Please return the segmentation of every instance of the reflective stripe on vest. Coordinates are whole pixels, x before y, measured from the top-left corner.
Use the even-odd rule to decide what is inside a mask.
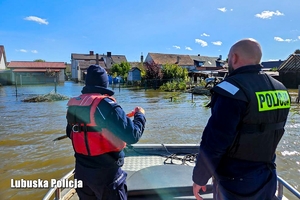
[[[106,96],[97,94],[84,94],[77,97],[73,98],[68,101],[68,106],[77,106],[79,107],[83,106],[90,107],[90,122],[86,124],[81,124],[75,123],[70,126],[79,126],[78,132],[73,130],[71,132],[71,136],[72,142],[75,152],[84,155],[95,156],[110,152],[117,152],[122,150],[126,145],[126,143],[117,137],[115,135],[105,128],[102,128],[100,132],[92,129],[94,126],[97,130],[97,125],[95,121],[95,114],[97,107],[101,100],[108,97],[114,101],[116,100],[111,97]],[[86,130],[84,129],[86,125]]]
[[[256,92],[256,95],[258,103],[258,110],[259,112],[280,109],[290,108],[290,99],[287,91],[283,90],[277,90],[273,91],[268,91]]]

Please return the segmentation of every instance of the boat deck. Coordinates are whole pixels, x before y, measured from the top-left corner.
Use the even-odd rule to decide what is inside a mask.
[[[149,199],[153,200],[178,199],[196,199],[193,195],[192,186],[193,183],[191,178],[196,154],[198,150],[198,147],[187,145],[182,145],[176,148],[166,145],[147,145],[137,146],[135,144],[134,148],[126,148],[125,153],[126,153],[125,162],[122,169],[127,172],[127,177],[128,199],[137,200],[145,200]],[[74,189],[69,190],[63,190],[61,195],[66,199],[75,200],[79,200]],[[203,194],[202,197],[207,200],[212,199],[212,194]],[[65,195],[67,191],[68,195]]]
[[[125,162],[122,168],[127,172],[127,176],[128,200],[165,200],[178,199],[183,200],[194,199],[192,188],[192,173],[199,147],[199,145],[193,144],[175,144],[138,144],[131,146],[127,146],[125,150]],[[57,200],[77,200],[79,199],[74,188],[55,189],[54,187],[51,192],[50,190],[43,199],[46,200],[53,199],[54,193]],[[283,185],[291,191],[299,198],[300,194],[280,178],[279,179],[279,198],[275,199],[286,199],[283,195]],[[213,200],[211,179],[207,185],[207,192],[200,191],[201,197],[205,200]],[[70,172],[61,179],[68,179],[73,177],[73,171]]]
[[[196,155],[199,147],[182,145],[182,147],[173,148],[167,145],[154,146],[149,145],[147,149],[136,146],[134,148],[126,150],[126,154],[131,156],[126,157],[124,166],[122,167],[128,174],[127,180],[128,194],[128,199],[195,199],[192,190],[192,173],[195,163]],[[212,199],[212,194],[207,194],[208,195],[201,195],[206,199]],[[210,180],[209,184],[211,184]]]

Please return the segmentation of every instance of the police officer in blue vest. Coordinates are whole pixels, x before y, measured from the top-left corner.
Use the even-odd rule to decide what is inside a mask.
[[[288,115],[291,101],[287,90],[283,84],[263,72],[260,65],[262,54],[261,46],[255,39],[243,39],[234,44],[231,48],[228,57],[228,68],[229,74],[224,81],[215,86],[212,90],[211,109],[211,115],[203,132],[197,161],[193,171],[193,191],[195,196],[198,200],[202,199],[198,192],[202,190],[206,192],[206,185],[211,176],[213,180],[214,199],[219,200],[270,200],[275,196],[277,181],[275,158],[275,151],[278,144],[284,133],[284,128]]]
[[[121,107],[112,96],[114,92],[108,89],[108,77],[105,69],[98,65],[91,65],[87,70],[85,85],[82,90],[82,94],[69,100],[68,105],[66,134],[71,139],[75,154],[76,161],[75,170],[75,179],[83,181],[83,188],[75,188],[80,199],[85,200],[127,200],[127,194],[126,179],[127,175],[121,168],[124,162],[124,154],[123,149],[126,144],[132,144],[138,142],[144,131],[146,121],[144,108],[136,107],[133,121],[129,118]]]

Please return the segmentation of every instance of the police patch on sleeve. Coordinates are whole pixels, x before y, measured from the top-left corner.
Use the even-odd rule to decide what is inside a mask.
[[[230,83],[226,81],[224,81],[220,83],[216,86],[219,87],[233,95],[235,95],[237,91],[238,93],[239,89],[239,88]]]

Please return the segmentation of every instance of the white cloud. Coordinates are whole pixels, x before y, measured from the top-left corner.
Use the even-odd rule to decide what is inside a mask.
[[[204,41],[200,39],[195,39],[195,43],[199,44],[203,47],[208,46],[207,42]]]
[[[270,59],[267,61],[278,61],[280,59]]]
[[[230,9],[230,11],[233,11],[233,9]]]
[[[212,42],[212,44],[219,46],[223,44],[222,43],[221,41],[214,41],[216,42]]]
[[[222,12],[226,12],[228,10],[224,7],[222,8],[216,8]]]
[[[48,25],[48,23],[46,19],[44,19],[34,16],[27,16],[29,17],[25,17],[24,20],[32,21],[36,22],[40,24],[43,24]]]
[[[192,51],[191,47],[185,47],[186,50]]]
[[[300,36],[298,36],[299,41],[300,40]]]
[[[202,36],[209,37],[211,35],[204,33],[202,34],[200,35]]]
[[[34,53],[38,53],[38,51],[37,50],[33,50],[30,52]]]
[[[177,49],[180,49],[180,46],[178,46],[174,45],[173,47]]]
[[[16,49],[17,52],[20,52],[27,53],[27,50],[23,49]]]
[[[264,11],[259,14],[257,14],[254,16],[260,18],[265,19],[271,19],[273,15],[277,16],[281,16],[285,15],[277,10],[276,12],[272,11]]]
[[[274,37],[274,40],[280,42],[290,42],[294,40],[291,39],[284,39],[280,37]]]

